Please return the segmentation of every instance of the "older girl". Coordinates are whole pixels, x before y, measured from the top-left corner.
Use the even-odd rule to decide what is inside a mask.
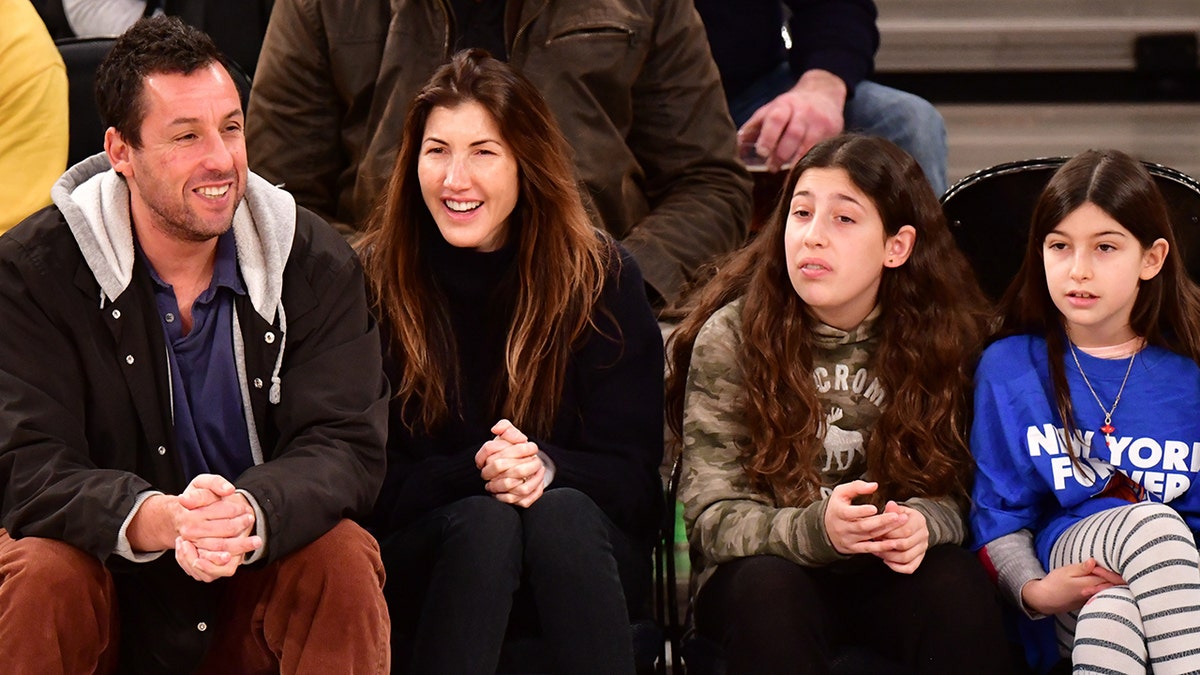
[[[983,337],[982,298],[966,262],[954,246],[938,204],[915,161],[886,140],[849,135],[817,144],[791,171],[776,215],[748,248],[721,267],[673,338],[668,415],[682,437],[684,469],[680,492],[699,585],[694,614],[699,633],[724,645],[730,673],[827,672],[832,649],[849,644],[868,648],[918,672],[1007,672],[1007,654],[993,593],[981,566],[960,544],[965,534],[964,513],[971,467],[965,435],[972,358]]]
[[[1186,275],[1173,237],[1164,201],[1148,171],[1138,162],[1117,151],[1087,151],[1064,164],[1050,180],[1035,207],[1024,262],[1002,302],[1001,338],[987,349],[979,366],[971,444],[979,466],[971,525],[1007,596],[1036,622],[1023,625],[1028,654],[1042,669],[1070,654],[1076,672],[1200,672],[1200,571],[1193,531],[1200,526],[1200,490],[1190,489],[1200,470],[1200,291]]]
[[[544,637],[537,652],[554,672],[617,673],[633,671],[629,615],[645,611],[648,600],[650,553],[661,505],[662,399],[662,343],[637,267],[618,245],[591,227],[576,185],[568,147],[543,100],[526,78],[480,51],[460,53],[435,75],[410,106],[402,145],[382,204],[362,247],[385,338],[385,364],[393,389],[387,475],[374,518],[388,575],[387,595],[398,645],[395,662],[418,673],[494,673],[505,637]]]

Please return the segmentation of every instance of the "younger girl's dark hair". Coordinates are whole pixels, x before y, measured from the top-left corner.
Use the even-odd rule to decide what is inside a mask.
[[[1140,282],[1130,321],[1131,329],[1148,343],[1183,354],[1200,364],[1200,288],[1188,276],[1172,230],[1164,197],[1144,164],[1117,150],[1086,150],[1069,160],[1055,172],[1039,197],[1033,213],[1023,263],[999,304],[1000,324],[996,338],[1018,334],[1045,335],[1056,406],[1068,438],[1076,439],[1077,433],[1065,368],[1067,340],[1063,318],[1050,296],[1044,268],[1044,240],[1069,215],[1087,203],[1093,204],[1131,233],[1144,250],[1161,238],[1168,243],[1168,252],[1157,276]],[[1066,446],[1074,462],[1079,465],[1072,442]]]
[[[742,348],[738,356],[744,379],[744,420],[751,437],[740,458],[753,487],[772,495],[779,505],[801,505],[819,496],[818,456],[821,452],[824,415],[811,373],[813,366],[812,328],[818,321],[793,288],[787,269],[783,242],[791,199],[801,175],[811,168],[843,169],[854,185],[871,199],[889,237],[910,224],[917,233],[910,258],[898,268],[884,268],[878,292],[880,342],[871,364],[890,398],[865,447],[869,475],[880,484],[873,501],[950,495],[965,504],[972,468],[966,434],[973,363],[984,338],[986,302],[967,262],[953,242],[941,208],[920,168],[912,158],[887,140],[859,135],[842,135],[816,145],[790,170],[780,202],[768,224],[748,246],[718,266],[715,276],[697,292],[689,312],[669,342],[668,419],[677,439],[681,439],[685,387],[692,349],[700,329],[714,312],[740,296],[745,298],[741,316]]]

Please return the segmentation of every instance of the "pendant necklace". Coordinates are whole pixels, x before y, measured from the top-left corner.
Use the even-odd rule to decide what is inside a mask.
[[[1104,414],[1104,423],[1099,430],[1104,434],[1106,442],[1110,447],[1114,441],[1113,435],[1116,430],[1112,423],[1112,417],[1119,403],[1130,374],[1133,363],[1140,349],[1130,356],[1125,375],[1111,408],[1106,408],[1102,402],[1083,369],[1078,358],[1072,341],[1068,338],[1068,343],[1074,362],[1091,394]]]

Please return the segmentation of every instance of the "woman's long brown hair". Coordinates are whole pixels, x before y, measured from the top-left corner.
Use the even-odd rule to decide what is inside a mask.
[[[818,321],[792,287],[786,267],[783,239],[791,198],[801,174],[812,168],[840,168],[874,203],[889,237],[908,224],[918,232],[910,258],[900,268],[884,268],[877,298],[881,313],[875,328],[881,339],[871,363],[890,399],[870,435],[865,450],[869,475],[881,485],[871,501],[950,496],[965,505],[973,465],[968,450],[967,434],[972,370],[985,333],[986,302],[967,262],[953,242],[939,204],[915,160],[886,140],[845,134],[812,148],[790,171],[781,200],[766,228],[744,249],[719,266],[712,279],[698,291],[689,313],[670,340],[667,418],[677,438],[681,438],[685,387],[692,349],[700,329],[715,311],[738,297],[745,297],[741,316],[742,348],[738,356],[744,379],[744,420],[751,439],[740,454],[752,486],[773,496],[778,505],[800,505],[819,496],[818,456],[823,451],[824,415],[811,374],[813,363],[812,328]]]
[[[587,330],[604,282],[606,268],[620,262],[610,241],[594,229],[581,200],[569,147],[542,96],[526,78],[480,49],[460,52],[436,72],[410,105],[396,164],[359,247],[378,314],[389,328],[393,343],[390,347],[401,365],[399,381],[392,384],[405,412],[405,426],[432,431],[451,418],[451,388],[459,386],[453,334],[421,244],[421,229],[436,228],[422,196],[416,167],[427,119],[435,107],[451,108],[472,100],[489,110],[518,163],[519,196],[510,220],[509,237],[516,237],[517,296],[505,348],[505,379],[501,412],[529,435],[547,435],[551,428],[571,351]]]
[[[1168,253],[1158,274],[1150,280],[1141,281],[1130,317],[1130,328],[1150,345],[1159,346],[1181,354],[1200,364],[1200,287],[1187,275],[1162,195],[1145,165],[1117,150],[1090,150],[1080,153],[1061,166],[1050,179],[1035,205],[1023,264],[999,304],[1000,323],[997,338],[1018,334],[1045,335],[1055,404],[1068,439],[1078,438],[1065,367],[1067,340],[1063,318],[1049,294],[1044,265],[1044,240],[1067,216],[1088,202],[1095,205],[1132,234],[1144,250],[1160,238],[1168,242]],[[1085,471],[1075,452],[1074,443],[1065,444],[1075,466]]]

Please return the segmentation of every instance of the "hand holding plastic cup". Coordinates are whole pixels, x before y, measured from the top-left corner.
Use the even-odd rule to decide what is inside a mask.
[[[767,163],[767,158],[759,154],[756,145],[756,138],[743,138],[739,136],[738,143],[739,158],[749,172],[765,172],[768,170]]]

